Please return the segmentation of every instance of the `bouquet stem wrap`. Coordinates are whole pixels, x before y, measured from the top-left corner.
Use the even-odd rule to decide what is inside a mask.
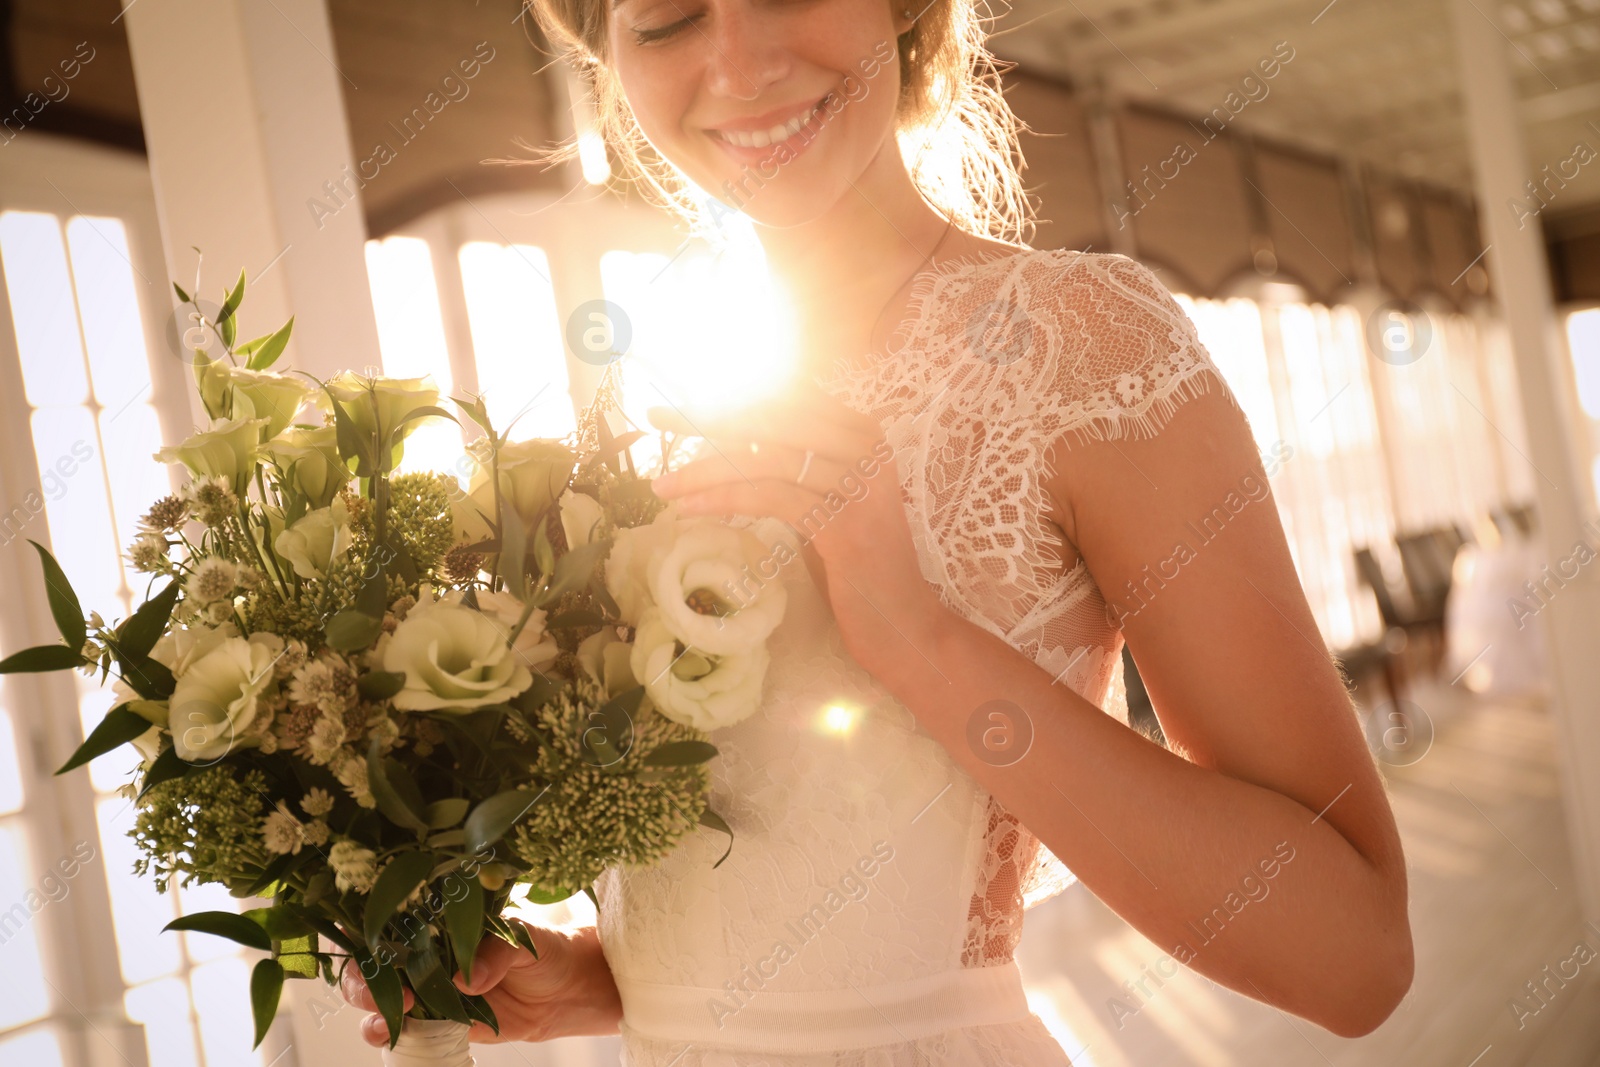
[[[395,1048],[384,1050],[383,1064],[387,1067],[474,1067],[475,1061],[470,1049],[467,1025],[447,1020],[425,1020],[406,1018]]]

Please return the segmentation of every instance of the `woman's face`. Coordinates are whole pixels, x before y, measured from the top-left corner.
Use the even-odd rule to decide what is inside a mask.
[[[849,192],[892,136],[899,82],[896,38],[911,22],[890,9],[890,0],[617,0],[608,17],[610,62],[644,135],[656,150],[698,187],[767,226],[792,226],[818,218]]]

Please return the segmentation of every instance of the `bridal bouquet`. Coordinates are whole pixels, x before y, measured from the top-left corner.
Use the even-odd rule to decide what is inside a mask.
[[[534,948],[523,927],[502,917],[515,887],[546,903],[588,888],[607,865],[655,863],[699,825],[731,834],[707,804],[709,732],[755,711],[767,665],[766,641],[785,610],[781,584],[733,598],[733,584],[766,550],[755,534],[710,519],[678,520],[637,472],[629,448],[644,435],[611,430],[616,384],[611,376],[569,439],[513,441],[493,427],[481,398],[453,402],[480,430],[468,486],[445,474],[397,472],[407,437],[424,419],[453,419],[427,380],[339,375],[325,382],[271,372],[293,326],[235,345],[243,274],[211,323],[180,286],[176,293],[223,344],[220,355],[194,350],[195,383],[212,425],[155,458],[187,470],[187,487],[152,504],[129,551],[133,569],[150,577],[148,598],[116,626],[82,609],[58,562],[38,544],[51,609],[64,643],[27,649],[0,662],[0,672],[80,669],[112,682],[118,701],[58,774],[129,743],[141,758],[125,790],[136,802],[137,870],[158,884],[220,883],[261,907],[186,915],[166,928],[213,933],[267,952],[250,978],[257,1045],[274,1017],[286,977],[337,979],[336,966],[359,965],[395,1041],[402,1037],[403,990],[415,993],[412,1019],[496,1023],[488,1003],[453,986],[487,935]],[[662,435],[663,470],[676,442]]]

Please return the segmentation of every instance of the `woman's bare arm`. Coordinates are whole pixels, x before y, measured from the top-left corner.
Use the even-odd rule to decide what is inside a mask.
[[[1368,1033],[1389,1016],[1411,983],[1413,964],[1404,861],[1392,813],[1352,707],[1306,603],[1247,426],[1221,392],[1192,399],[1153,439],[1092,443],[1058,451],[1059,470],[1048,486],[1063,527],[1107,599],[1130,611],[1123,628],[1172,750],[1165,750],[1096,709],[996,637],[945,609],[907,598],[874,601],[905,638],[852,652],[902,700],[970,773],[1052,849],[1098,897],[1159,946],[1219,983],[1294,1012],[1346,1037]],[[1032,750],[1013,766],[994,766],[968,744],[968,722],[979,707],[996,699],[1016,704],[1033,730]]]

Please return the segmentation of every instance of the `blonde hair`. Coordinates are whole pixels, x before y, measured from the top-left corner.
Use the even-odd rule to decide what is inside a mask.
[[[932,0],[897,42],[901,80],[896,132],[914,184],[929,201],[969,233],[1023,245],[1032,231],[1032,203],[1020,179],[1023,160],[1017,136],[1023,127],[1003,97],[1000,76],[1006,68],[987,49],[984,0]],[[600,131],[621,163],[626,177],[636,181],[649,197],[695,222],[703,211],[682,175],[649,146],[606,59],[607,0],[523,0],[552,40],[561,46],[591,86]],[[577,149],[570,144],[546,155],[552,159],[569,158]]]

